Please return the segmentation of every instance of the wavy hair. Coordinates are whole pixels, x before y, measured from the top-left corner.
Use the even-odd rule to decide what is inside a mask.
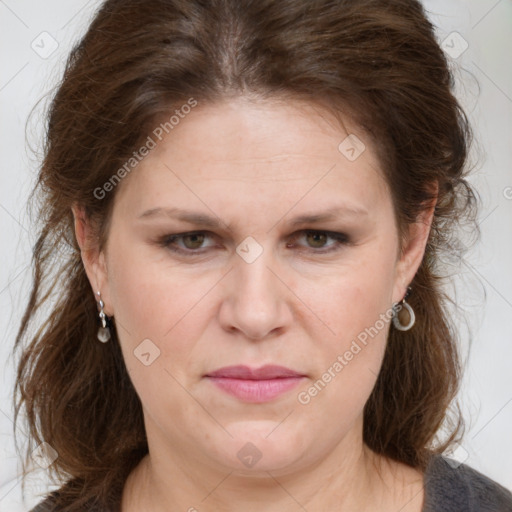
[[[469,148],[473,136],[466,116],[454,95],[454,77],[420,1],[406,0],[107,0],[100,6],[87,31],[69,55],[64,74],[50,103],[45,136],[44,157],[30,200],[37,201],[38,236],[33,253],[33,284],[13,349],[20,351],[14,401],[16,422],[23,408],[32,442],[25,452],[24,471],[33,447],[45,441],[59,454],[48,470],[63,484],[55,504],[64,512],[98,505],[117,511],[126,477],[148,451],[141,404],[125,367],[114,325],[112,342],[104,345],[95,340],[98,327],[97,304],[90,288],[75,235],[71,206],[79,204],[94,227],[98,247],[104,247],[116,190],[99,199],[94,191],[107,182],[147,137],[156,120],[193,98],[202,104],[244,95],[260,99],[306,100],[324,106],[336,115],[346,111],[372,137],[392,196],[397,225],[402,238],[407,227],[435,198],[431,184],[438,184],[437,203],[424,257],[411,285],[413,292],[408,301],[416,312],[416,325],[408,332],[397,331],[391,325],[381,372],[364,411],[364,442],[375,452],[417,468],[425,468],[430,453],[443,451],[461,435],[464,423],[456,399],[462,370],[453,320],[446,312],[451,299],[443,289],[442,254],[455,251],[458,226],[475,220],[477,196],[467,181]],[[446,424],[449,432],[443,441],[437,433]]]

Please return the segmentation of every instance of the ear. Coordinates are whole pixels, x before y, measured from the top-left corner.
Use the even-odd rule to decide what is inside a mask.
[[[426,209],[421,212],[415,223],[410,224],[407,231],[402,251],[397,262],[395,276],[395,285],[393,293],[393,302],[399,302],[405,295],[408,287],[416,274],[423,259],[426,246],[429,236],[433,219],[435,207],[437,202],[438,186],[437,182],[432,185],[435,198]]]
[[[81,251],[82,261],[96,301],[99,302],[99,298],[96,292],[100,291],[102,299],[105,305],[104,309],[107,316],[113,316],[109,293],[107,268],[105,255],[104,251],[100,251],[98,241],[90,219],[88,219],[83,208],[76,203],[72,207],[74,222],[75,235]]]

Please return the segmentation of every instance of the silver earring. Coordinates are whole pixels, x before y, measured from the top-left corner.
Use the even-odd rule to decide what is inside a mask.
[[[393,324],[395,328],[401,331],[406,331],[410,330],[413,326],[415,322],[415,315],[414,311],[410,305],[406,302],[406,298],[410,295],[411,287],[408,287],[407,291],[403,299],[398,303],[393,304]],[[402,308],[402,306],[406,308],[408,312],[410,317],[409,321],[406,325],[402,325],[398,317],[398,313]]]
[[[98,329],[97,336],[98,340],[102,342],[102,343],[106,343],[111,337],[110,329],[107,325],[105,312],[104,311],[104,304],[101,298],[100,292],[97,291],[99,302],[100,311],[99,312],[99,317],[101,321],[102,326]]]

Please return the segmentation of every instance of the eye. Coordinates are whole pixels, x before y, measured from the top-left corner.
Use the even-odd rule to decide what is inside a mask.
[[[297,233],[293,239],[296,240],[302,237],[304,238],[311,249],[316,249],[310,252],[320,254],[335,251],[340,249],[344,245],[348,245],[350,241],[348,236],[343,233],[313,230],[304,230]],[[333,240],[332,244],[327,244],[329,239]],[[293,245],[287,244],[287,247],[293,247]],[[322,250],[315,250],[317,249],[324,249]]]
[[[159,242],[160,245],[169,249],[175,252],[187,253],[188,252],[192,254],[200,254],[205,251],[198,251],[198,249],[204,248],[203,243],[210,235],[205,232],[191,232],[189,233],[185,233],[169,235],[164,236]],[[182,242],[182,246],[177,245],[178,240]]]
[[[207,240],[212,238],[212,234],[202,231],[166,235],[157,241],[159,245],[172,251],[187,256],[195,256],[204,254],[211,248],[217,247],[214,244],[204,245]],[[349,237],[343,233],[313,230],[303,230],[292,235],[291,238],[294,242],[303,237],[307,243],[305,250],[314,254],[322,254],[339,250],[342,246],[350,243]],[[285,247],[294,249],[296,247],[295,243],[287,243]],[[329,239],[333,242],[328,244]]]

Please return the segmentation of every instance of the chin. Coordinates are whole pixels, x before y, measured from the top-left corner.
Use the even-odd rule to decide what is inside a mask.
[[[304,438],[283,424],[278,424],[274,421],[245,421],[226,427],[233,437],[226,440],[218,447],[216,456],[220,458],[222,463],[240,475],[251,476],[268,476],[268,472],[275,474],[287,474],[302,456],[298,448],[306,446]]]

